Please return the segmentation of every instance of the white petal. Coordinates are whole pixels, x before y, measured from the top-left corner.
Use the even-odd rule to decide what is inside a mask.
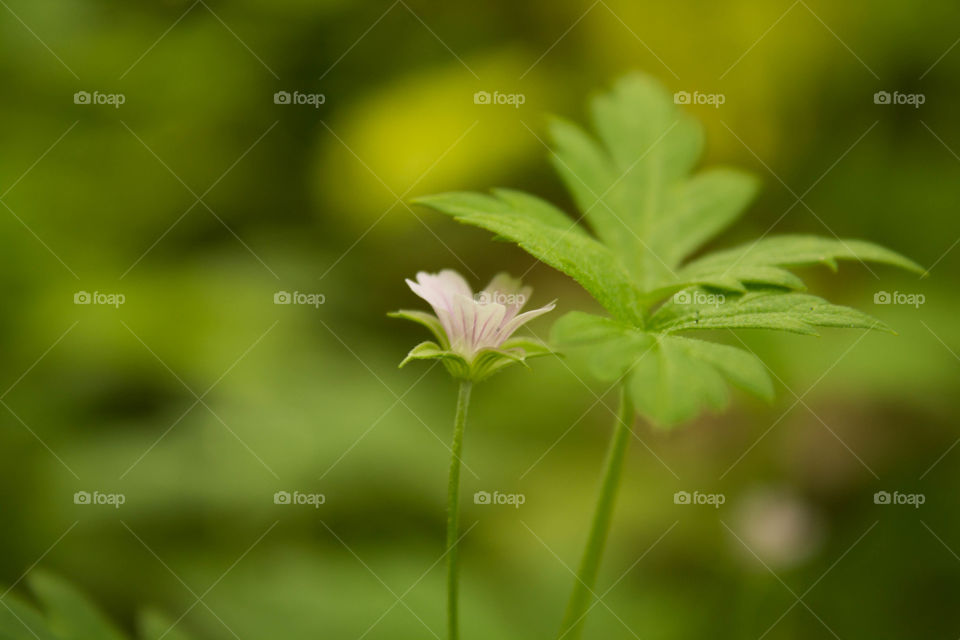
[[[497,339],[506,309],[503,305],[495,304],[481,304],[471,298],[465,296],[457,295],[454,299],[454,308],[452,312],[451,344],[453,349],[469,360],[475,355],[477,351],[485,347],[496,347],[499,343]]]
[[[476,304],[476,323],[473,334],[473,345],[474,351],[487,347],[498,347],[501,341],[497,340],[508,308],[503,305],[494,303],[490,304],[480,304]]]
[[[494,277],[481,294],[480,302],[503,304],[506,308],[506,314],[503,321],[510,321],[519,311],[532,294],[532,288],[528,286],[523,286],[520,280],[512,277],[504,271]]]
[[[441,282],[444,289],[454,294],[460,294],[468,297],[472,297],[472,290],[467,282],[457,271],[450,269],[445,269],[433,276]]]
[[[470,296],[455,295],[452,302],[453,306],[451,312],[451,326],[449,335],[451,344],[453,349],[468,357],[472,354],[472,332],[475,325],[477,305]]]
[[[504,322],[498,334],[497,339],[501,343],[508,338],[520,327],[531,320],[552,310],[556,307],[555,302],[552,302],[543,307],[526,312],[517,316],[506,322]]]
[[[406,282],[413,292],[428,302],[435,311],[442,309],[449,311],[453,309],[453,299],[455,295],[461,295],[472,296],[472,292],[468,284],[457,272],[448,269],[436,274],[432,274],[425,272],[418,272],[416,283],[407,278]]]

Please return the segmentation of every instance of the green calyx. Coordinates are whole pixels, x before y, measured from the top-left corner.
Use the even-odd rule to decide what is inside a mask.
[[[409,310],[403,310],[389,313],[389,317],[406,319],[418,323],[430,330],[437,341],[425,341],[412,348],[399,366],[402,367],[413,361],[426,360],[440,360],[453,378],[476,383],[486,379],[513,364],[528,366],[526,361],[531,358],[557,354],[544,343],[527,337],[513,337],[506,340],[497,348],[485,348],[478,351],[471,356],[459,352],[452,348],[442,326],[436,317],[424,312]]]

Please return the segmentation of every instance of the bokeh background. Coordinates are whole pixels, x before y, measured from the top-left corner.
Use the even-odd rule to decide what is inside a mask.
[[[500,269],[525,276],[540,303],[558,297],[561,311],[592,308],[585,292],[519,250],[405,202],[416,195],[454,188],[520,187],[572,208],[546,161],[544,114],[584,120],[586,98],[629,70],[652,72],[672,90],[724,94],[723,106],[688,106],[708,127],[708,163],[725,162],[754,170],[766,186],[741,223],[714,246],[748,239],[769,230],[874,239],[931,268],[928,279],[850,263],[803,273],[814,291],[872,312],[898,330],[899,336],[831,331],[818,338],[746,333],[740,335],[777,373],[778,400],[771,406],[737,395],[730,411],[667,434],[637,425],[588,638],[954,638],[960,635],[960,524],[957,514],[958,274],[960,131],[957,121],[960,21],[955,3],[832,3],[815,0],[640,3],[623,0],[457,3],[278,0],[129,2],[3,0],[0,5],[0,283],[5,297],[0,316],[0,584],[7,598],[30,599],[31,575],[46,570],[77,585],[128,632],[148,607],[180,622],[169,638],[425,638],[443,635],[443,511],[454,385],[440,368],[395,366],[423,331],[385,317],[387,310],[421,305],[402,282],[420,269],[459,268],[478,287]],[[569,361],[541,360],[530,371],[512,370],[477,388],[468,424],[464,471],[463,612],[465,638],[548,638],[555,634],[583,542],[616,397]],[[473,505],[478,490],[525,494],[522,507]],[[273,504],[279,490],[324,494],[321,508]],[[674,504],[676,491],[724,494],[721,508]],[[76,491],[124,494],[122,507],[73,504]],[[474,104],[476,91],[524,94],[520,107]],[[873,304],[879,290],[925,295],[923,306]],[[921,507],[874,504],[877,491],[923,494]],[[277,291],[323,294],[319,307],[273,304]],[[124,294],[122,306],[73,304],[79,291]],[[923,94],[922,106],[875,104],[877,91]],[[122,106],[74,103],[78,91],[124,94]],[[277,91],[324,94],[323,105],[274,103]],[[544,336],[556,315],[535,322],[531,331]]]

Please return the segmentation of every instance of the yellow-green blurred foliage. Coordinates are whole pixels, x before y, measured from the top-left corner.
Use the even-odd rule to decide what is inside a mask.
[[[577,286],[510,246],[405,203],[410,197],[440,190],[505,186],[530,190],[571,209],[546,160],[545,114],[584,120],[586,98],[626,70],[647,70],[673,89],[725,94],[722,107],[690,106],[708,129],[707,161],[749,167],[766,187],[725,244],[773,231],[866,238],[889,246],[932,268],[928,279],[846,263],[837,275],[815,269],[803,274],[814,290],[877,314],[900,336],[831,332],[818,338],[742,334],[778,376],[778,399],[772,407],[738,396],[731,410],[667,434],[638,425],[600,584],[604,604],[592,610],[586,633],[592,638],[752,638],[852,638],[957,637],[960,580],[956,424],[960,338],[957,297],[960,128],[957,123],[960,23],[953,3],[705,2],[354,2],[170,0],[159,2],[5,0],[0,8],[0,281],[5,298],[0,320],[0,584],[11,585],[36,562],[82,587],[128,628],[145,605],[164,612],[198,637],[285,638],[424,638],[443,629],[442,535],[447,448],[456,389],[440,368],[395,366],[422,332],[384,316],[391,309],[420,305],[402,282],[420,269],[458,268],[479,286],[500,269],[525,274],[539,303],[558,297],[560,312],[593,305]],[[462,566],[464,638],[544,638],[555,632],[585,531],[616,397],[567,360],[542,360],[494,379],[476,390],[466,438]],[[677,490],[726,494],[720,510],[674,505]],[[125,493],[121,509],[73,504],[76,490]],[[472,504],[477,490],[525,493],[520,509]],[[320,509],[274,505],[277,490],[324,493]],[[874,492],[924,493],[922,508],[875,505]],[[925,294],[923,307],[873,305],[880,290]],[[272,303],[279,290],[325,294],[320,308]],[[73,304],[77,291],[124,294],[122,307]],[[874,104],[876,91],[925,94],[923,106]],[[322,106],[274,104],[277,91],[325,94]],[[74,104],[77,91],[124,94],[123,106]],[[525,94],[521,106],[474,104],[477,91]],[[557,312],[532,325],[544,337]]]

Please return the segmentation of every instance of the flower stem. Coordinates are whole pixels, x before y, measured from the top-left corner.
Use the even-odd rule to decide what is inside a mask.
[[[602,480],[588,539],[577,574],[577,580],[574,585],[561,626],[558,638],[565,640],[579,640],[582,635],[584,622],[592,601],[599,567],[607,539],[620,482],[626,450],[630,437],[634,411],[625,386],[621,386],[620,407],[606,459]]]
[[[459,556],[457,547],[459,522],[459,489],[463,436],[472,384],[470,381],[461,381],[459,390],[454,429],[448,488],[448,502],[446,544],[447,566],[447,594],[448,640],[459,640],[458,610],[458,586]]]

